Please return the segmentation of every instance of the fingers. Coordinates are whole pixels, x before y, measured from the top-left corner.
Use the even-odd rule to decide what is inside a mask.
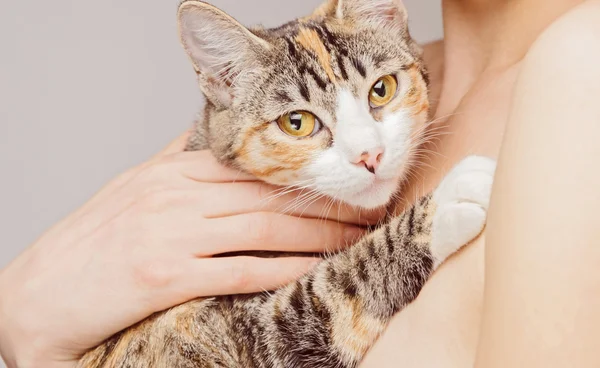
[[[178,171],[185,177],[194,181],[206,183],[227,183],[206,189],[212,191],[206,200],[212,204],[206,207],[211,209],[209,217],[224,217],[229,215],[261,211],[268,211],[314,218],[325,218],[343,222],[361,225],[374,225],[386,214],[385,208],[370,210],[360,209],[326,198],[316,191],[309,189],[297,189],[286,187],[279,187],[260,182],[254,177],[240,170],[227,167],[218,162],[210,151],[197,151],[195,152],[185,152],[174,155],[170,158],[176,165]]]
[[[203,208],[209,209],[211,213],[204,213],[209,217],[222,217],[237,214],[261,211],[268,211],[314,218],[323,218],[360,225],[374,225],[385,215],[385,208],[373,210],[358,209],[323,196],[316,190],[275,186],[260,182],[254,177],[238,169],[227,167],[218,162],[211,152],[206,151],[181,152],[163,158],[160,163],[168,165],[168,172],[175,171],[190,181],[202,183],[223,183],[212,187],[202,189],[210,193],[206,198]]]
[[[271,258],[241,257],[226,257],[222,258],[212,258],[192,260],[183,266],[183,280],[174,284],[180,287],[189,299],[201,296],[210,296],[244,294],[276,289],[300,277],[315,267],[319,260],[311,257]]]
[[[353,244],[365,231],[358,227],[337,222],[302,218],[266,212],[259,213],[245,214],[210,220],[210,227],[215,235],[211,237],[209,246],[204,242],[189,242],[191,247],[190,251],[196,255],[202,257],[229,252],[248,251],[308,252],[323,253],[333,252]],[[207,234],[202,234],[205,239]]]
[[[317,219],[328,219],[352,224],[363,225],[376,223],[382,216],[384,212],[375,210],[360,210],[334,200],[315,191],[273,186],[265,183],[257,182],[243,182],[241,183],[227,183],[211,188],[211,194],[207,198],[209,213],[205,213],[207,217],[215,218],[260,211],[271,212]]]

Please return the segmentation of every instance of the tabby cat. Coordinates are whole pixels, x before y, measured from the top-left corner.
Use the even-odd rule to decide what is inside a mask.
[[[221,162],[244,171],[272,184],[302,187],[355,206],[374,208],[388,204],[415,158],[417,146],[425,134],[428,111],[427,76],[419,48],[408,33],[406,12],[400,0],[329,0],[311,15],[272,29],[247,29],[226,14],[205,2],[190,0],[181,2],[178,13],[181,40],[195,68],[201,88],[208,100],[188,150],[210,149]],[[199,299],[158,314],[106,341],[81,359],[79,367],[159,368],[218,367],[237,368],[356,367],[387,325],[392,316],[416,298],[429,276],[446,258],[478,235],[484,226],[495,162],[473,155],[454,168],[433,193],[420,199],[402,215],[392,218],[345,251],[327,258],[307,275],[277,292]]]

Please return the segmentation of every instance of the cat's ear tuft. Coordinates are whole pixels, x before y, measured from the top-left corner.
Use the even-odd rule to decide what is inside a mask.
[[[407,12],[402,0],[334,0],[335,5],[335,15],[338,19],[355,23],[358,25],[363,25],[376,27],[395,28],[403,28],[407,27]]]
[[[233,97],[234,87],[238,77],[242,71],[255,67],[259,54],[271,48],[269,43],[255,35],[234,19],[222,11],[211,5],[200,1],[189,0],[181,3],[178,12],[178,23],[180,36],[182,44],[191,59],[199,77],[200,85],[203,91],[211,101],[224,107],[229,106]]]

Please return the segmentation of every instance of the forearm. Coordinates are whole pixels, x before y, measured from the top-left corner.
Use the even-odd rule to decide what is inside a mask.
[[[600,95],[600,51],[600,2],[592,1],[573,11],[550,28],[535,45],[525,61],[515,94],[514,104],[498,169],[488,225],[488,239],[486,251],[486,279],[482,329],[476,367],[600,367],[597,343],[600,339],[600,245],[600,218],[597,213],[600,206],[598,160],[600,156],[600,107],[597,100]]]

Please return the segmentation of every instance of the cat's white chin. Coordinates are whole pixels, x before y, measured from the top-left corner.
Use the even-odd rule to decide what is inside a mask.
[[[387,205],[396,191],[398,184],[398,180],[394,178],[395,179],[390,179],[380,180],[376,179],[365,188],[358,191],[346,194],[338,194],[338,199],[353,206],[360,207],[366,209],[375,209]]]

